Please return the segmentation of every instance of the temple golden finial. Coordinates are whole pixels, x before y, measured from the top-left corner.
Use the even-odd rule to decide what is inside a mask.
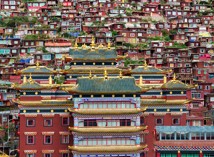
[[[111,47],[111,43],[109,39],[108,41],[108,46],[107,46],[109,50]]]
[[[50,74],[49,79],[49,85],[53,84],[52,83],[52,76]]]
[[[143,78],[141,74],[139,80],[139,85],[142,86],[143,84]]]
[[[89,78],[92,78],[92,74],[91,69],[89,73]]]
[[[28,81],[29,83],[33,83],[34,82],[32,78],[32,74],[30,73]]]
[[[106,68],[104,71],[104,78],[107,79],[108,78],[108,74]]]
[[[77,40],[76,38],[74,48],[77,49],[78,47]]]
[[[98,47],[99,48],[103,48],[104,47],[101,42]]]
[[[148,66],[146,60],[144,60],[144,67],[147,67]]]
[[[164,79],[163,80],[164,84],[167,83],[167,79],[166,75],[164,75]]]
[[[94,36],[92,36],[91,47],[93,50],[95,48],[96,44],[95,45],[95,40]]]
[[[119,77],[122,78],[123,76],[121,68],[119,72]]]
[[[37,59],[36,64],[36,68],[39,69],[39,65],[40,67],[39,62]]]
[[[82,45],[83,50],[84,49],[86,49],[86,47],[87,47],[85,43]]]
[[[23,79],[23,83],[26,83],[27,81],[26,75],[24,75]]]
[[[176,79],[176,74],[174,72],[173,77],[174,82]]]

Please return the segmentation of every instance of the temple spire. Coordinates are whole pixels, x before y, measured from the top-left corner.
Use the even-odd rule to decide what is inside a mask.
[[[89,73],[89,78],[92,78],[92,74],[91,69]]]
[[[119,72],[119,77],[122,78],[123,77],[121,68]]]
[[[112,48],[111,47],[111,43],[109,39],[108,41],[108,49]]]
[[[164,84],[167,83],[167,79],[166,75],[164,75],[164,79],[163,80]]]
[[[49,79],[49,85],[53,84],[52,83],[52,76],[50,74]]]
[[[37,59],[36,64],[36,68],[39,69],[39,65],[40,67],[39,62]]]
[[[144,67],[147,67],[148,66],[146,60],[144,60]]]
[[[93,49],[94,49],[96,44],[95,45],[95,40],[94,36],[92,36],[91,47]]]
[[[139,80],[139,85],[142,86],[143,84],[143,79],[141,74]]]
[[[104,71],[104,78],[107,79],[108,78],[108,74],[106,68]]]
[[[78,47],[77,40],[76,38],[74,48],[77,49]]]
[[[174,72],[173,77],[174,82],[176,79],[176,74]]]
[[[26,83],[27,81],[26,75],[24,75],[23,79],[23,83]]]
[[[32,74],[30,73],[28,81],[29,83],[33,83],[34,82],[32,78]]]

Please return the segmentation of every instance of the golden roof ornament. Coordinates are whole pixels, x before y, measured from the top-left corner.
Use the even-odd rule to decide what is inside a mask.
[[[104,47],[101,42],[98,47],[99,48],[103,48]]]
[[[119,77],[122,78],[123,77],[121,68],[119,72]]]
[[[36,68],[39,69],[39,65],[40,67],[39,62],[37,59],[36,64]]]
[[[173,81],[177,80],[176,79],[176,74],[174,72],[173,77]]]
[[[77,49],[78,47],[77,40],[76,38],[74,48]]]
[[[164,79],[163,80],[164,84],[167,83],[167,79],[166,75],[164,75]]]
[[[30,73],[28,81],[30,84],[34,83],[33,79],[32,78],[32,74]]]
[[[108,79],[108,74],[106,68],[104,71],[104,78],[107,79]]]
[[[50,74],[49,79],[49,85],[51,85],[53,80],[52,81],[52,76]]]
[[[23,79],[23,83],[26,83],[27,81],[26,75],[24,75]]]
[[[146,60],[144,60],[144,67],[147,67],[148,66]]]
[[[92,73],[90,69],[89,76],[90,80],[92,77]]]
[[[95,43],[95,39],[92,35],[91,48],[94,49],[96,45]]]
[[[82,45],[83,50],[84,49],[86,49],[86,47],[87,47],[85,43]]]
[[[107,45],[108,49],[111,49],[111,43],[109,39],[108,41],[108,47]]]
[[[142,86],[143,84],[143,79],[141,74],[139,80],[139,85]]]

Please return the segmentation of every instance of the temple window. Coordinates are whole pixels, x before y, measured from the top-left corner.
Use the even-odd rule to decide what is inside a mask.
[[[35,126],[35,120],[33,119],[27,119],[27,124],[25,125],[30,126],[32,126],[30,127]]]
[[[52,126],[52,119],[45,119],[44,122],[44,126]]]
[[[44,156],[45,157],[51,157],[53,156],[49,153],[45,153]]]
[[[132,140],[128,138],[110,138],[104,139],[106,138],[101,139],[95,138],[97,139],[84,139],[80,141],[79,141],[78,145],[85,146],[90,145],[88,146],[95,145],[135,145],[135,140]]]
[[[163,125],[163,119],[162,118],[158,118],[157,120],[156,118],[156,124],[159,125]]]
[[[64,144],[68,144],[69,142],[69,135],[61,135],[61,143]]]
[[[34,144],[34,136],[30,135],[28,136],[27,137],[27,144]]]
[[[120,126],[131,126],[131,120],[129,119],[121,119],[120,122]]]
[[[62,157],[69,157],[69,154],[68,153],[64,153],[63,152]]]
[[[26,157],[35,157],[35,155],[33,154],[26,154]]]
[[[96,120],[84,120],[84,126],[97,126],[97,124]]]
[[[44,138],[44,144],[52,144],[52,136],[50,135],[45,135]]]
[[[173,118],[172,123],[174,124],[172,125],[176,125],[180,124],[180,119],[178,118]]]
[[[62,117],[62,125],[69,125],[69,117]]]

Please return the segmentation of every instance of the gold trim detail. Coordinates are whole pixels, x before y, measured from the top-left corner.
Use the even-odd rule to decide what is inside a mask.
[[[102,153],[111,152],[130,152],[143,151],[143,149],[147,148],[147,145],[141,145],[125,146],[127,145],[120,146],[116,145],[114,146],[110,145],[112,146],[68,146],[68,147],[71,151],[84,152],[82,153],[91,152],[104,152]]]
[[[74,132],[85,133],[130,133],[139,132],[143,131],[147,129],[147,126],[128,126],[126,127],[81,127],[83,128],[75,127],[69,127],[69,130]]]

